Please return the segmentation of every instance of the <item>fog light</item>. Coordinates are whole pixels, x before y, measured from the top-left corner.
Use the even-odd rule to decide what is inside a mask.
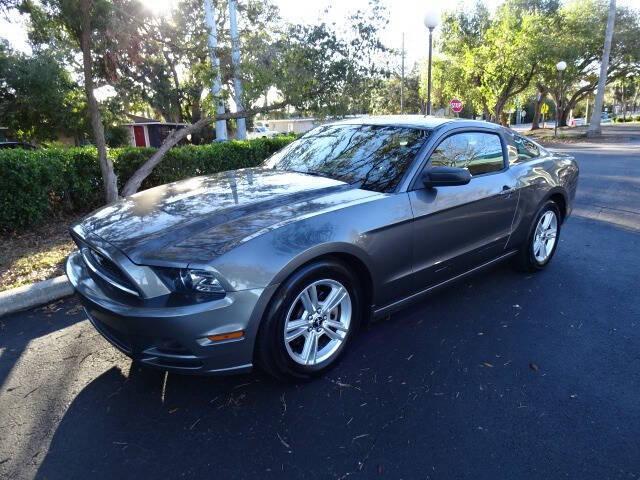
[[[240,330],[242,331],[238,331],[220,334],[213,335],[206,337],[213,342],[225,341],[226,340],[240,339],[244,337],[244,331]]]

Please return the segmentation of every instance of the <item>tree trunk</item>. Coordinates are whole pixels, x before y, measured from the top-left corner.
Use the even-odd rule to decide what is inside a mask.
[[[165,60],[169,66],[173,80],[174,84],[174,90],[172,94],[174,103],[172,115],[174,115],[175,111],[175,120],[170,120],[180,123],[184,121],[185,117],[182,108],[182,96],[180,87],[181,87],[178,74],[176,69],[175,64],[169,56],[167,52],[163,52]]]
[[[499,100],[496,104],[494,108],[494,122],[504,126],[506,126],[506,121],[503,114],[503,110],[504,108],[505,102],[501,100]]]
[[[167,137],[159,149],[129,178],[122,190],[122,196],[128,196],[136,193],[142,183],[153,170],[161,161],[166,153],[181,140],[194,131],[198,131],[203,127],[211,123],[215,119],[210,117],[206,117],[201,119],[197,122],[181,129],[172,131]]]
[[[84,86],[88,104],[88,108],[94,139],[98,153],[98,158],[104,185],[105,193],[105,199],[108,204],[115,202],[118,198],[117,178],[114,172],[113,165],[111,161],[108,157],[103,125],[101,115],[97,101],[94,94],[93,65],[91,54],[92,43],[91,38],[91,12],[93,3],[92,0],[80,0],[81,23],[80,42],[83,60]]]
[[[622,86],[622,101],[623,121],[626,122],[626,110],[625,91],[624,81],[623,79]]]
[[[491,116],[490,111],[488,107],[485,103],[483,103],[482,108],[483,108],[483,112],[484,120],[489,121],[491,121]]]
[[[564,127],[568,126],[567,119],[568,121],[569,113],[571,112],[572,108],[568,108],[568,106],[567,106],[560,110],[560,120],[559,127]]]
[[[603,106],[609,60],[611,48],[614,27],[616,8],[616,4],[615,0],[610,0],[609,10],[605,38],[603,53],[598,84],[598,88],[594,104],[594,108],[589,127],[587,131],[587,136],[596,136],[601,134],[601,114]]]
[[[538,89],[538,97],[534,105],[534,113],[532,121],[532,125],[531,130],[535,130],[540,128],[541,108],[547,96],[547,89],[539,84]]]
[[[185,138],[190,134],[198,131],[204,127],[216,121],[241,118],[245,118],[253,115],[283,108],[287,102],[280,102],[267,107],[246,110],[242,112],[226,113],[212,117],[204,117],[197,122],[181,129],[172,131],[166,138],[161,146],[128,180],[122,190],[122,196],[128,196],[136,193],[142,183],[153,170],[162,160],[166,153],[181,140]]]

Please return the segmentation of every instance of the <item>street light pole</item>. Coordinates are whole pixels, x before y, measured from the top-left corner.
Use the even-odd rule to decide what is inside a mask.
[[[563,73],[567,66],[566,62],[561,61],[556,64],[559,76],[559,86],[558,99],[556,109],[556,120],[554,128],[554,137],[557,137],[557,131],[560,120],[560,113],[563,103]]]
[[[424,20],[424,24],[427,28],[429,33],[428,42],[428,51],[429,55],[428,60],[428,79],[427,92],[426,115],[431,115],[431,86],[432,78],[431,80],[432,60],[432,35],[433,31],[439,22],[439,15],[437,11],[431,8],[425,15]]]
[[[400,113],[404,115],[404,91],[405,69],[405,47],[404,43],[405,39],[405,34],[403,31],[402,36],[402,41],[401,64],[401,73],[400,96]]]
[[[432,34],[433,28],[429,28],[429,44],[428,51],[429,49],[428,72],[428,77],[427,100],[427,115],[431,115],[431,87],[432,77],[431,73],[432,67]]]

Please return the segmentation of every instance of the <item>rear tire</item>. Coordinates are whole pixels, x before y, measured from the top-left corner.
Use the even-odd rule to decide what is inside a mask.
[[[288,381],[304,381],[321,375],[336,365],[360,325],[363,309],[363,298],[358,278],[343,264],[330,259],[315,262],[303,267],[290,276],[280,287],[274,296],[260,327],[256,344],[256,360],[259,367],[276,378]]]
[[[554,201],[549,200],[540,208],[534,217],[527,239],[522,245],[514,259],[514,264],[517,269],[524,272],[535,272],[544,269],[549,263],[553,257],[558,246],[561,226],[561,214],[558,206]]]

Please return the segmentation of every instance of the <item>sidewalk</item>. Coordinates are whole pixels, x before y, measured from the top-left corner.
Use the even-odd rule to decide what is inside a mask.
[[[562,127],[558,129],[557,137],[554,137],[554,128],[539,129],[534,131],[528,130],[516,130],[544,144],[551,143],[574,143],[578,142],[593,143],[600,143],[604,142],[611,143],[630,142],[634,143],[640,140],[640,123],[634,122],[633,123],[613,124],[608,124],[602,125],[602,136],[590,138],[586,136],[588,126],[570,127]]]

